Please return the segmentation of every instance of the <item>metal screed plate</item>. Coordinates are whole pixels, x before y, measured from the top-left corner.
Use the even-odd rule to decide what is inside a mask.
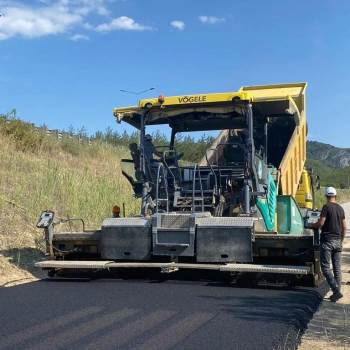
[[[234,272],[256,272],[267,273],[282,274],[305,275],[309,274],[312,272],[310,267],[304,266],[271,265],[251,264],[207,264],[173,263],[163,263],[141,262],[125,262],[103,261],[61,261],[49,260],[35,263],[35,266],[40,268],[47,269],[98,269],[121,268],[158,268],[162,269],[167,268],[189,269],[212,270]]]

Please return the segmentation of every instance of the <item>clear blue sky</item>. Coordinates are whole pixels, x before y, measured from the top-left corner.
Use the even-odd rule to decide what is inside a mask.
[[[344,147],[350,147],[349,132],[350,68],[350,2],[325,0],[272,0],[170,1],[146,0],[40,0],[0,1],[0,113],[16,107],[20,117],[40,125],[45,123],[48,127],[66,129],[71,125],[79,129],[83,124],[90,133],[109,127],[125,130],[126,126],[116,125],[112,116],[112,107],[135,104],[138,97],[118,92],[122,89],[138,91],[150,87],[156,87],[151,96],[236,90],[242,85],[305,81],[309,84],[307,94],[307,108],[309,123],[309,138]]]

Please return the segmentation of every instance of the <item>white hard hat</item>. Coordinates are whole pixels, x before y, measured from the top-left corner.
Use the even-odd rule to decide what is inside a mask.
[[[326,187],[325,191],[325,195],[328,197],[336,196],[337,194],[337,192],[335,188],[330,186],[331,187]]]

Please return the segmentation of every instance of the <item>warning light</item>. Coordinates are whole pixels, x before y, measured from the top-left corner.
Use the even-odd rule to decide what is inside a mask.
[[[114,218],[119,218],[120,216],[120,207],[116,205],[114,207],[113,205],[112,213]]]

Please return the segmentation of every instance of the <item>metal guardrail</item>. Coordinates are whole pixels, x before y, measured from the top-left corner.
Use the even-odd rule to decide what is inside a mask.
[[[80,143],[87,143],[88,145],[92,145],[93,141],[93,139],[87,136],[76,135],[68,132],[63,132],[59,130],[55,129],[49,129],[42,127],[38,127],[33,124],[34,123],[30,123],[24,122],[27,124],[31,125],[35,132],[47,134],[45,135],[50,136],[55,136],[58,141],[62,141],[65,139],[77,140]],[[4,123],[9,124],[13,121],[11,120],[6,119]],[[0,115],[1,116],[2,116],[6,118],[6,115]]]

